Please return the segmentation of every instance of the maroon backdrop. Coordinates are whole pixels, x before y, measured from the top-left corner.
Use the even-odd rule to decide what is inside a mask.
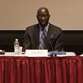
[[[19,57],[0,57],[0,83],[83,83],[83,57],[55,57],[49,58],[51,57],[46,58],[42,57],[41,58],[35,57],[35,58]]]

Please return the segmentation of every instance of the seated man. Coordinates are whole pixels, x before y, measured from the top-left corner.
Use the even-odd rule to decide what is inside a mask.
[[[37,16],[38,24],[35,24],[31,26],[27,27],[24,35],[24,48],[27,49],[47,49],[49,51],[56,51],[54,50],[61,51],[62,49],[62,41],[63,43],[62,38],[63,40],[62,35],[62,30],[58,27],[54,25],[49,22],[50,15],[48,9],[44,7],[40,7],[42,8],[39,8],[37,12]]]

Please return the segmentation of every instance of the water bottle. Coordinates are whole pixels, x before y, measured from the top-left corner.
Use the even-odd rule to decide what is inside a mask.
[[[14,42],[14,50],[15,54],[19,54],[19,40],[16,38]]]

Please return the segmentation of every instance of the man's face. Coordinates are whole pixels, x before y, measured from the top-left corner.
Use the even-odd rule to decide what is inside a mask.
[[[39,23],[42,27],[44,27],[48,24],[50,15],[49,14],[48,10],[44,8],[43,8],[39,9],[39,10],[37,14],[37,18]]]

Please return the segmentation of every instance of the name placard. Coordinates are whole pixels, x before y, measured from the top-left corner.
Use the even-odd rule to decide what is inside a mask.
[[[25,52],[25,55],[29,57],[48,57],[48,50],[35,50],[31,49],[29,50],[28,48]]]

